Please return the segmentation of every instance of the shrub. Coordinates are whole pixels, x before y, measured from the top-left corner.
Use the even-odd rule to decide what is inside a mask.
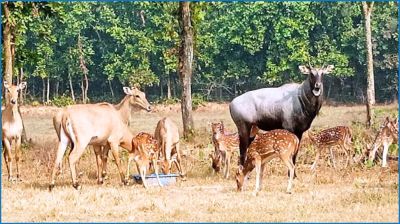
[[[51,101],[54,106],[60,107],[64,107],[66,106],[75,104],[75,103],[72,98],[68,96],[62,95],[63,96],[54,97],[52,101]]]
[[[204,96],[201,94],[196,93],[194,94],[193,94],[192,98],[192,102],[193,110],[195,110],[200,106],[204,106],[206,101]]]

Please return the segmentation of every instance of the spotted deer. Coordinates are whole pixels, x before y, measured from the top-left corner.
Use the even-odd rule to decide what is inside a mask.
[[[6,102],[6,106],[2,113],[2,140],[3,152],[7,170],[8,174],[8,180],[10,181],[21,180],[20,177],[19,161],[21,154],[21,136],[23,129],[22,119],[21,115],[18,110],[18,93],[26,87],[26,82],[22,82],[17,86],[7,83],[9,82],[4,81],[4,85],[6,92],[10,96],[6,99],[9,99],[9,102]],[[13,177],[12,168],[12,149],[13,141],[15,141],[15,152],[16,174],[16,178]]]
[[[374,161],[377,150],[382,146],[383,146],[383,154],[382,167],[387,167],[387,158],[389,146],[394,143],[398,143],[398,122],[397,118],[395,121],[390,121],[389,117],[386,117],[384,122],[380,130],[376,136],[373,145],[373,149],[370,151],[369,158],[372,161]]]
[[[299,146],[299,140],[295,134],[283,129],[278,129],[260,133],[255,136],[254,141],[250,145],[247,152],[247,157],[243,166],[240,165],[236,173],[237,190],[242,191],[247,177],[252,170],[256,167],[256,183],[254,192],[255,196],[259,191],[261,189],[263,172],[265,167],[265,164],[272,159],[278,157],[285,163],[289,170],[289,179],[286,192],[291,193],[293,179],[295,172],[295,166],[293,162],[293,156],[297,153]]]
[[[350,128],[346,126],[338,126],[326,129],[316,134],[312,134],[311,132],[308,132],[310,141],[316,146],[316,154],[314,162],[312,166],[311,165],[311,170],[315,170],[322,150],[329,147],[331,157],[333,165],[336,170],[336,164],[335,159],[333,155],[332,147],[337,146],[341,148],[344,152],[346,156],[346,167],[347,167],[352,155],[351,156],[352,134]]]
[[[214,171],[218,173],[221,168],[221,164],[224,168],[224,177],[229,179],[229,174],[231,159],[233,155],[239,148],[239,137],[237,133],[231,134],[227,134],[225,131],[224,125],[221,121],[216,123],[211,123],[212,135],[212,139],[215,149],[215,151],[209,155],[212,160],[212,167]]]
[[[158,157],[158,149],[159,149],[157,140],[149,133],[141,132],[135,136],[132,140],[132,146],[133,150],[129,154],[127,170],[126,178],[128,179],[129,177],[130,164],[133,159],[136,163],[137,169],[142,179],[143,186],[147,189],[146,176],[146,171],[149,169],[150,162],[154,168],[157,180],[158,180],[159,186],[163,186],[160,181],[158,171],[158,167],[157,163]]]
[[[164,117],[157,124],[154,136],[157,139],[160,155],[162,158],[161,168],[164,174],[169,174],[173,161],[176,165],[178,170],[181,177],[185,180],[186,178],[182,168],[181,162],[178,127],[176,125],[170,118]]]

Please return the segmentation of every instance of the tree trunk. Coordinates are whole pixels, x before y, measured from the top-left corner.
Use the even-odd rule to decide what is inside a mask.
[[[81,83],[81,89],[82,99],[82,103],[85,104],[85,96],[84,85],[84,81],[82,78]]]
[[[366,104],[367,112],[367,127],[371,127],[371,126],[373,122],[373,114],[372,107],[375,103],[374,77],[373,68],[373,64],[372,43],[371,20],[372,11],[374,2],[362,2],[363,14],[364,14],[365,34],[366,38],[367,60],[367,106]]]
[[[111,93],[111,94],[114,99],[114,94],[112,86],[111,80],[108,80],[109,86]]]
[[[46,87],[44,78],[42,78],[42,103],[45,103],[45,97],[46,93],[45,95]]]
[[[171,99],[171,78],[170,74],[168,74],[167,81],[167,99]]]
[[[26,91],[28,87],[24,88],[20,93],[19,97],[20,99],[20,103],[23,104],[24,102],[24,96],[26,93]],[[22,67],[22,65],[20,69],[20,73],[19,77],[21,78],[19,78],[20,82],[23,82],[24,76],[24,72]]]
[[[185,138],[189,137],[193,131],[194,125],[192,114],[191,82],[193,59],[193,28],[191,22],[190,2],[181,2],[179,3],[180,17],[179,21],[181,29],[181,42],[179,52],[179,73],[182,85],[181,106],[183,125],[184,132],[183,133]]]
[[[3,5],[4,10],[5,22],[3,32],[3,44],[4,72],[4,81],[6,81],[10,84],[12,84],[12,78],[13,72],[12,65],[12,61],[11,40],[11,25],[9,21],[10,13],[8,6],[9,3],[5,2]],[[7,105],[9,103],[8,94],[5,94],[5,101]],[[4,84],[3,87],[1,88],[4,88]],[[5,92],[4,90],[3,93]]]
[[[69,82],[71,94],[71,96],[74,102],[75,102],[74,91],[72,82],[72,78],[69,72],[68,74]]]
[[[50,84],[49,77],[47,77],[47,87],[46,100],[47,104],[50,100],[49,101],[50,92]]]
[[[84,88],[85,93],[84,104],[88,103],[87,102],[87,98],[88,86],[89,85],[88,80],[87,73],[84,74],[85,86],[85,90]]]
[[[58,97],[59,93],[59,83],[60,83],[58,79],[56,80],[55,89],[55,96]]]

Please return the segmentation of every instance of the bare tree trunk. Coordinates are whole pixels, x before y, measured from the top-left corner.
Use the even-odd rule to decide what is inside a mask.
[[[82,103],[86,104],[85,103],[85,96],[84,85],[84,81],[82,78],[81,83],[81,89],[82,99]]]
[[[185,138],[189,137],[192,132],[193,134],[194,126],[192,111],[191,84],[192,71],[193,61],[193,28],[191,22],[190,2],[179,2],[180,19],[179,21],[181,29],[181,43],[179,51],[179,71],[182,87],[181,105],[183,125],[184,132],[183,133]]]
[[[57,78],[55,86],[55,96],[58,97],[59,95],[59,84],[60,82]]]
[[[45,95],[46,87],[44,78],[42,78],[42,103],[45,103],[45,97],[46,93]]]
[[[74,102],[75,102],[74,89],[73,90],[72,78],[69,72],[68,74],[69,82],[71,94],[71,96]]]
[[[371,19],[371,18],[373,6],[374,2],[362,2],[363,13],[364,15],[365,32],[366,38],[367,60],[367,106],[366,104],[367,112],[367,127],[371,127],[371,126],[373,122],[373,114],[372,107],[375,103],[374,77],[373,69],[373,65],[372,42]]]
[[[50,84],[49,77],[47,77],[47,87],[46,100],[47,104],[50,100],[49,101],[50,92]]]
[[[8,5],[10,3],[5,2],[3,5],[4,10],[5,22],[3,32],[3,44],[4,72],[4,81],[6,81],[10,84],[12,84],[12,76],[13,75],[12,62],[11,40],[12,37],[11,34],[11,26],[9,16],[10,18],[10,11]],[[5,94],[5,101],[7,105],[9,102],[9,98],[8,94]],[[2,88],[4,88],[4,85],[2,85]],[[3,93],[6,91],[2,91]]]
[[[167,99],[171,99],[171,76],[172,75],[168,74],[167,81]]]
[[[25,88],[24,88],[21,92],[19,96],[20,100],[20,103],[23,104],[24,102],[24,95],[26,92],[27,87]],[[20,68],[20,73],[19,77],[21,78],[19,78],[20,82],[23,82],[24,77],[24,73],[22,65]]]
[[[84,103],[85,105],[88,99],[87,96],[88,88],[88,84],[89,86],[87,74],[86,72],[84,75],[85,84],[85,88],[84,90],[85,92],[85,96]]]

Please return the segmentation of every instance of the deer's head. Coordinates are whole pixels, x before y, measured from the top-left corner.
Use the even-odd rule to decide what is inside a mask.
[[[18,99],[18,95],[19,91],[25,88],[27,83],[26,82],[22,82],[17,86],[10,84],[6,81],[4,81],[4,86],[6,90],[6,94],[8,94],[10,102],[9,100],[8,104],[9,102],[12,106],[13,105],[17,104]]]
[[[149,113],[151,110],[151,106],[147,100],[146,97],[145,93],[141,91],[136,87],[128,88],[130,87],[123,87],[124,92],[125,94],[130,96],[130,101],[129,101],[131,105],[135,105],[139,106],[143,109],[148,111]]]
[[[211,123],[212,135],[216,137],[217,139],[219,134],[224,132],[224,126],[222,122],[217,122],[215,123]]]
[[[322,79],[323,81],[323,75],[331,73],[333,71],[334,67],[333,65],[329,65],[325,67],[324,66],[320,68],[315,68],[310,65],[306,66],[302,64],[299,68],[300,72],[304,74],[308,75],[310,83],[310,87],[312,91],[313,95],[317,97],[321,95],[323,88],[323,84]]]

